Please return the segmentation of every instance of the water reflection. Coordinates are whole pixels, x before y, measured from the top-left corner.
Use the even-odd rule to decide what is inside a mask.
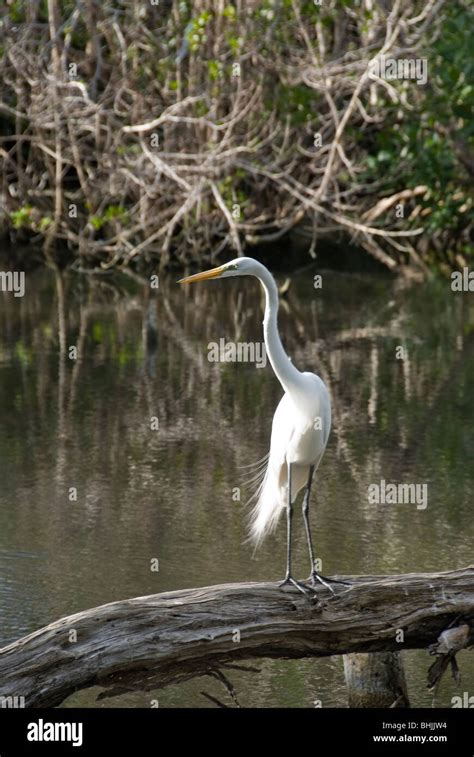
[[[27,276],[27,294],[22,300],[3,293],[0,308],[0,596],[2,645],[65,614],[117,599],[183,587],[231,581],[282,578],[285,563],[283,525],[254,557],[246,544],[243,502],[250,493],[242,488],[241,502],[234,502],[233,492],[247,476],[242,468],[267,452],[272,416],[282,391],[269,366],[209,362],[207,344],[221,340],[261,341],[262,301],[257,282],[225,281],[181,289],[162,276],[158,293],[138,277],[61,277],[45,271]],[[295,278],[281,308],[280,324],[285,344],[297,367],[318,371],[331,389],[335,424],[316,484],[313,506],[316,547],[326,573],[435,571],[469,565],[474,532],[470,498],[474,476],[474,407],[472,399],[474,308],[469,295],[453,294],[444,282],[409,286],[383,278],[324,273],[322,290],[314,290],[312,271]],[[341,660],[295,662],[258,661],[259,673],[237,673],[234,679],[244,705],[311,706],[316,698],[327,705],[346,705]],[[367,486],[380,480],[428,484],[428,509],[421,511],[413,504],[376,506],[368,502]],[[160,706],[206,706],[201,690],[224,698],[217,682],[200,680],[159,691]],[[430,704],[424,688],[428,657],[424,652],[407,653],[410,692],[413,703]],[[301,576],[308,574],[302,526],[299,531],[294,565]],[[117,706],[149,706],[150,694],[133,694],[105,704]],[[463,655],[461,691],[474,686],[474,665]],[[445,680],[438,703],[448,705],[456,687]],[[96,691],[86,691],[71,699],[69,703],[94,704]],[[151,571],[152,558],[159,558],[160,572]],[[402,346],[406,359],[396,359]]]

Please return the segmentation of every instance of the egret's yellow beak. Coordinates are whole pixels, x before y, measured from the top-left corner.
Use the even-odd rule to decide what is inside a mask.
[[[178,281],[177,283],[182,284],[192,283],[194,282],[211,279],[218,277],[224,272],[226,266],[221,266],[202,272],[186,277]]]

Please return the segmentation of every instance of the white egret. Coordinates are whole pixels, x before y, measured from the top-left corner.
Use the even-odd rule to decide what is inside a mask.
[[[283,348],[278,331],[277,318],[279,303],[277,286],[271,274],[265,266],[250,257],[241,257],[215,268],[181,279],[178,283],[185,284],[207,280],[235,276],[254,276],[260,281],[265,293],[265,309],[263,328],[266,351],[273,369],[285,393],[277,408],[273,419],[270,448],[266,470],[259,492],[258,499],[251,516],[250,537],[256,545],[274,529],[282,512],[286,510],[287,528],[287,560],[285,580],[279,586],[291,584],[305,594],[309,588],[292,577],[292,527],[293,505],[300,490],[305,488],[302,510],[311,566],[309,580],[313,588],[319,582],[332,591],[325,578],[316,571],[309,516],[309,503],[313,476],[321,461],[327,444],[331,425],[331,406],[329,393],[326,386],[320,377],[312,373],[299,371],[293,364]]]

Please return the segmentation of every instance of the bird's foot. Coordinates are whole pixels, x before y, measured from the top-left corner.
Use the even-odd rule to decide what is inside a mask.
[[[286,576],[284,580],[277,586],[280,588],[287,586],[293,586],[307,597],[314,598],[316,592],[313,587],[307,586],[300,582],[296,580],[291,576]]]
[[[313,588],[319,583],[324,586],[333,594],[335,594],[334,590],[330,584],[337,584],[345,586],[350,586],[350,584],[346,582],[340,580],[334,579],[324,576],[316,571],[312,571],[311,575],[310,575],[308,580]]]

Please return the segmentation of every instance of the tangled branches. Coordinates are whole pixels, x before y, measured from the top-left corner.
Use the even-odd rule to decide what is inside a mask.
[[[373,73],[384,58],[413,59],[428,41],[439,37],[444,0],[347,3],[343,0],[270,2],[209,0],[135,3],[131,0],[50,0],[31,3],[14,2],[3,16],[0,111],[0,158],[3,164],[2,199],[10,225],[44,237],[47,254],[53,254],[58,239],[69,245],[78,266],[126,266],[158,259],[162,268],[177,258],[183,265],[197,258],[211,260],[229,246],[239,254],[249,245],[281,238],[297,225],[310,236],[312,253],[322,235],[345,233],[391,269],[409,262],[426,271],[426,257],[433,244],[446,242],[445,228],[426,229],[425,220],[438,202],[435,183],[413,179],[408,186],[403,170],[389,171],[372,156],[380,154],[379,134],[401,133],[406,118],[422,106],[425,90],[413,80],[395,80]],[[466,196],[461,186],[449,234],[463,240],[468,232]],[[413,156],[404,157],[408,173]]]

